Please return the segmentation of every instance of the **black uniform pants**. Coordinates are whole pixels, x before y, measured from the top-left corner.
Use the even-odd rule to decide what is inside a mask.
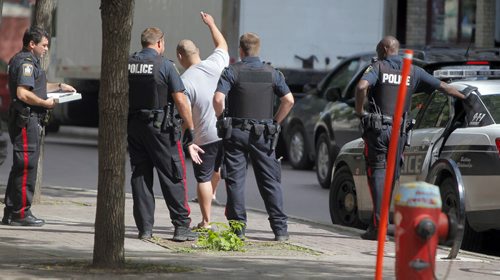
[[[169,210],[172,222],[175,227],[189,227],[191,220],[189,216],[190,212],[187,196],[185,164],[182,147],[180,141],[173,141],[170,133],[165,133],[154,127],[152,123],[135,118],[130,118],[128,124],[128,142],[132,173],[131,183],[133,199],[134,203],[133,208],[133,213],[137,228],[141,232],[152,231],[154,220],[155,202],[153,188],[153,169],[156,169],[164,199]]]
[[[380,219],[381,206],[384,190],[386,176],[387,158],[392,129],[392,125],[388,124],[383,124],[381,129],[378,131],[370,129],[365,131],[364,132],[362,137],[365,144],[364,154],[366,163],[366,170],[369,188],[370,189],[373,205],[373,218],[371,226],[378,227]],[[394,178],[392,188],[394,187],[394,183],[399,177],[400,169],[402,162],[402,158],[406,137],[404,136],[399,138],[398,144],[397,159],[398,160],[395,166]]]
[[[15,117],[9,117],[9,133],[11,141],[13,145],[13,162],[8,181],[5,196],[6,213],[11,213],[13,219],[21,219],[32,214],[30,210],[34,193],[40,149],[41,134],[42,128],[40,124],[40,117],[36,114],[32,114],[28,122],[23,128],[17,127]]]
[[[227,172],[226,183],[227,198],[226,211],[226,216],[228,220],[236,220],[246,222],[247,218],[245,204],[245,183],[248,163],[247,159],[250,158],[254,171],[257,184],[260,194],[263,199],[268,214],[271,227],[275,235],[283,235],[287,233],[287,216],[283,210],[283,198],[281,186],[281,169],[280,162],[276,159],[274,151],[270,154],[270,142],[265,140],[263,135],[257,136],[247,130],[242,130],[238,128],[232,128],[231,138],[223,140],[224,150],[224,164]]]

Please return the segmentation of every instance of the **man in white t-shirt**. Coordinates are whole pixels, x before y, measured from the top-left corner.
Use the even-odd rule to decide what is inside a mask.
[[[217,136],[216,123],[217,119],[212,104],[213,97],[220,75],[224,68],[228,66],[229,62],[228,46],[226,41],[222,34],[215,24],[213,17],[207,13],[201,12],[201,19],[208,27],[211,33],[215,46],[214,52],[205,60],[201,60],[199,50],[191,40],[182,40],[178,43],[177,50],[177,57],[179,62],[187,70],[180,76],[183,82],[191,105],[195,132],[195,136],[194,143],[201,147],[205,151],[200,156],[203,163],[199,164],[193,163],[194,174],[197,181],[197,199],[199,203],[202,215],[202,221],[198,224],[198,228],[209,228],[211,207],[212,199],[215,199],[215,194],[216,188],[220,180],[220,175],[219,171],[221,163],[222,154],[219,150],[222,145],[221,139]]]

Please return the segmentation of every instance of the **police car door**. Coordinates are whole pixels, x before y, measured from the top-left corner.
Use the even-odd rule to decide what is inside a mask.
[[[452,119],[453,110],[451,104],[451,98],[438,91],[434,91],[418,113],[416,120],[416,124],[410,138],[410,146],[405,148],[404,157],[404,163],[402,167],[400,181],[401,183],[424,179],[430,167],[439,157],[440,148],[443,144],[443,135]],[[414,104],[415,99],[413,99],[412,106],[420,106],[425,103]]]

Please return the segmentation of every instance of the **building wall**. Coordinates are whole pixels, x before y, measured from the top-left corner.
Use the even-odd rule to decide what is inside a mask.
[[[494,47],[495,29],[495,14],[496,6],[495,0],[477,0],[476,21],[476,28],[475,47]]]
[[[433,0],[408,0],[407,5],[407,14],[406,45],[411,46],[427,45],[427,33],[428,15],[427,10],[428,6],[428,2]],[[495,41],[496,4],[496,0],[477,0],[476,19],[475,47],[494,47]],[[388,19],[392,22],[394,20]]]
[[[406,45],[411,46],[415,46],[422,45],[426,44],[427,15],[427,0],[408,0],[407,5],[407,22],[406,41]]]

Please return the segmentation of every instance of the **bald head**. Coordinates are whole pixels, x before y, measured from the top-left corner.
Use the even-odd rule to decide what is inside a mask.
[[[385,58],[390,55],[397,55],[399,50],[399,42],[395,37],[391,36],[385,36],[377,45],[376,51],[377,51],[378,58],[381,59]]]
[[[187,56],[187,57],[198,54],[198,49],[194,43],[190,40],[184,39],[179,42],[177,46],[177,53],[181,54],[183,56]]]

